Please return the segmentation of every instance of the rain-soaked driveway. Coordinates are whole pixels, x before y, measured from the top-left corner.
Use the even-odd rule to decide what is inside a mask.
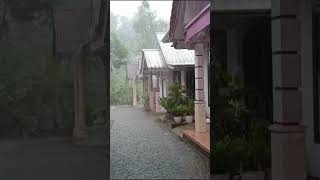
[[[144,112],[142,109],[133,108],[128,106],[120,106],[116,107],[111,107],[111,121],[113,121],[111,129],[111,143],[110,147],[111,159],[111,178],[114,179],[209,179],[209,159],[188,144],[183,141],[175,134],[171,130],[166,124],[155,121],[153,116],[149,113]]]

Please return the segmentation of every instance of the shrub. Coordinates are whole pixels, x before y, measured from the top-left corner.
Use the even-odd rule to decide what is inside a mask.
[[[165,110],[166,108],[167,113],[172,114],[172,111],[176,103],[175,102],[174,98],[170,97],[162,97],[164,98],[160,98],[159,103]]]
[[[171,110],[174,112],[172,112],[174,116],[183,116],[185,114],[186,110],[186,105],[177,105]]]
[[[193,114],[193,105],[192,103],[192,108],[189,102],[190,101],[193,103],[193,98],[187,96],[186,89],[186,87],[182,85],[177,81],[169,87],[169,91],[168,97],[166,97],[160,98],[159,103],[167,112],[169,115],[176,116],[181,116],[185,114]]]
[[[150,111],[149,97],[150,96],[147,95],[143,96],[144,109],[148,111],[149,109]]]
[[[230,139],[226,138],[213,144],[212,155],[211,155],[213,158],[213,168],[215,173],[218,174],[223,174],[230,173],[230,172],[232,161],[231,156],[230,158],[229,140]]]
[[[189,98],[188,101],[187,105],[186,106],[186,115],[194,115],[194,99],[193,98]]]

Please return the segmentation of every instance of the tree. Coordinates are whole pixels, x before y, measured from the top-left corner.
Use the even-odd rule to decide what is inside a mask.
[[[111,12],[110,13],[110,32],[114,32],[117,31],[119,22],[119,16],[114,14]]]
[[[134,17],[133,27],[136,32],[140,35],[140,41],[141,43],[139,48],[141,49],[148,48],[154,48],[156,40],[155,37],[155,21],[156,17],[154,12],[150,9],[150,6],[148,2],[144,0],[141,5],[141,6],[138,7],[138,12]]]
[[[169,24],[161,19],[157,20],[155,12],[151,10],[149,3],[147,1],[143,1],[138,9],[138,11],[133,18],[123,17],[116,16],[112,14],[110,18],[111,33],[110,36],[111,47],[110,51],[111,57],[111,62],[113,69],[111,76],[111,87],[110,91],[111,97],[110,102],[114,104],[129,104],[132,96],[130,88],[130,83],[127,79],[126,74],[126,64],[133,60],[133,58],[137,57],[141,57],[141,49],[146,48],[155,48],[156,42],[156,37],[155,32],[165,32],[168,30]],[[137,82],[137,93],[138,97],[142,95],[142,84]]]
[[[126,66],[128,62],[126,58],[128,57],[128,51],[126,47],[120,42],[116,34],[112,33],[110,33],[110,52],[112,67],[119,69],[120,68],[123,66]]]

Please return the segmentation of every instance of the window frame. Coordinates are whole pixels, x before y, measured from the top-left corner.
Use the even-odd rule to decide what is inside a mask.
[[[156,73],[152,73],[150,76],[150,87],[151,91],[156,91],[157,93],[160,89],[160,87],[159,82],[160,84],[159,79],[159,75]],[[156,77],[155,80],[156,78],[156,82],[154,82],[154,78],[152,77]],[[153,86],[156,85],[156,87]]]

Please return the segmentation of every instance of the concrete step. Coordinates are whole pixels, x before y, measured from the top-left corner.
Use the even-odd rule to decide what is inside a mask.
[[[190,142],[194,145],[200,148],[205,154],[210,156],[210,134],[209,132],[203,133],[198,133],[193,130],[183,130],[183,138],[187,139]]]

